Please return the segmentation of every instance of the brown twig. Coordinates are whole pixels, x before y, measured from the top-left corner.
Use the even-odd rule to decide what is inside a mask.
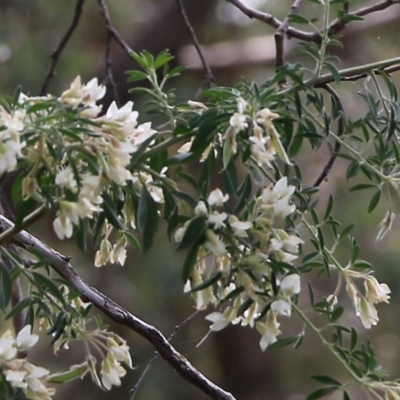
[[[70,25],[56,48],[52,53],[50,57],[51,57],[52,61],[42,86],[40,93],[41,96],[45,95],[47,90],[48,85],[51,79],[54,75],[55,68],[63,50],[71,37],[77,26],[82,13],[83,4],[85,0],[77,0],[75,7],[74,15]]]
[[[287,31],[289,27],[290,20],[290,16],[298,12],[298,11],[301,6],[303,0],[295,0],[291,7],[289,12],[276,31],[274,37],[275,41],[276,55],[275,61],[276,73],[285,64],[284,51],[284,38]],[[287,77],[283,77],[278,83],[280,90],[286,88],[287,84]]]
[[[383,10],[397,3],[398,5],[400,2],[400,0],[384,0],[377,3],[372,4],[361,8],[349,14],[353,16],[362,17],[375,12]],[[350,21],[346,20],[335,19],[330,25],[328,31],[330,36],[335,34],[339,32],[345,28]]]
[[[108,8],[104,0],[98,0],[98,2],[100,9],[100,13],[105,21],[105,25],[106,29],[109,34],[120,46],[127,54],[129,56],[133,51],[114,27],[112,23],[111,22],[110,14],[109,13]]]
[[[138,389],[147,374],[150,370],[152,366],[159,357],[159,353],[157,352],[156,352],[151,359],[142,373],[137,382],[131,391],[131,396],[129,400],[134,400],[138,391]],[[169,343],[178,332],[179,332],[181,328],[197,316],[197,315],[202,311],[198,310],[193,313],[187,318],[174,328],[176,329],[174,331],[168,338]]]
[[[161,332],[151,325],[141,320],[96,289],[88,285],[77,273],[69,262],[70,258],[59,253],[32,235],[25,231],[21,231],[14,236],[13,241],[14,244],[26,250],[32,248],[41,253],[45,258],[53,261],[52,267],[59,275],[70,283],[72,288],[81,294],[83,299],[92,303],[95,307],[101,311],[115,322],[128,327],[150,342],[163,359],[165,359],[181,376],[181,377],[214,399],[223,400],[235,400],[233,395],[225,391],[211,381],[202,374],[181,354],[172,346]],[[0,215],[0,228],[9,230],[13,228],[13,223],[5,217]]]
[[[250,18],[259,20],[266,23],[274,28],[278,29],[282,23],[281,21],[270,14],[263,12],[249,6],[242,0],[225,0],[232,4]],[[288,36],[309,42],[319,42],[321,39],[320,34],[316,33],[302,31],[289,26],[286,32]]]
[[[182,2],[182,0],[175,0],[182,16],[184,22],[190,35],[197,52],[205,70],[206,74],[205,78],[207,87],[211,87],[212,84],[215,83],[215,79],[210,67],[205,57],[202,49],[194,29],[190,22]]]
[[[112,68],[111,45],[112,38],[111,34],[107,31],[107,40],[105,58],[105,77],[104,82],[106,85],[110,85],[113,93],[115,101],[118,107],[120,107],[120,101],[118,93],[117,85],[116,85]]]
[[[339,96],[335,90],[328,84],[322,84],[324,85],[317,86],[327,91],[332,97],[335,101],[339,110],[339,115],[337,136],[340,137],[344,134],[345,126],[345,119],[344,108],[341,100]],[[314,183],[313,186],[318,187],[323,181],[327,179],[329,172],[330,172],[335,161],[338,153],[340,151],[341,145],[339,141],[336,141],[330,158],[325,166],[322,171],[320,175]]]

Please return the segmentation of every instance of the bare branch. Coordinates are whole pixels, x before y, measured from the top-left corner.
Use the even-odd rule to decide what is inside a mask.
[[[198,388],[213,399],[224,400],[235,400],[233,395],[225,391],[211,381],[202,374],[182,355],[172,346],[161,332],[151,325],[146,323],[116,303],[96,289],[88,285],[77,273],[69,262],[70,258],[61,254],[42,242],[32,235],[25,231],[21,231],[13,237],[14,244],[24,249],[33,248],[40,252],[44,257],[53,261],[52,268],[63,278],[68,281],[75,290],[80,293],[83,299],[92,303],[95,307],[101,311],[115,322],[128,327],[150,342],[160,355],[180,374],[182,378]],[[0,226],[2,230],[7,229],[8,231],[14,228],[11,221],[0,215]]]
[[[187,28],[192,40],[198,54],[202,63],[203,67],[206,72],[206,77],[205,75],[207,87],[211,87],[211,83],[215,83],[215,79],[212,72],[210,67],[205,57],[200,44],[198,40],[197,36],[190,22],[182,2],[182,0],[176,0],[179,9],[182,16],[184,22]]]
[[[332,97],[335,101],[340,113],[338,123],[337,136],[340,137],[344,134],[345,126],[345,117],[343,104],[339,96],[335,90],[328,84],[322,84],[324,85],[317,86],[327,91]],[[340,151],[341,145],[339,141],[336,141],[330,158],[317,179],[313,185],[314,187],[318,187],[325,179],[326,181],[329,174],[336,159],[338,152]]]
[[[102,16],[105,22],[105,26],[107,31],[111,36],[120,46],[127,54],[129,56],[133,51],[122,37],[114,27],[113,27],[109,13],[107,5],[106,5],[104,0],[98,0],[98,2],[100,9],[100,13]]]
[[[363,7],[349,14],[350,15],[355,16],[362,17],[375,12],[383,10],[395,4],[400,4],[400,0],[383,0],[383,1]],[[330,25],[329,30],[329,36],[333,35],[339,32],[345,28],[350,21],[347,20],[345,21],[339,19],[335,19]]]
[[[54,75],[55,68],[63,50],[71,37],[77,26],[82,13],[82,9],[84,0],[77,0],[75,7],[74,15],[70,25],[56,48],[52,53],[50,57],[51,57],[52,61],[42,86],[40,93],[41,96],[45,95],[47,90],[48,85],[51,79]]]
[[[140,386],[148,372],[149,372],[152,366],[159,357],[159,353],[157,352],[156,352],[151,359],[142,373],[137,382],[131,391],[131,395],[130,400],[134,400],[138,391],[139,386]],[[174,331],[168,338],[169,343],[178,332],[179,332],[181,328],[193,319],[201,312],[200,310],[196,310],[196,311],[174,328],[176,329]]]
[[[114,98],[118,107],[120,107],[120,101],[118,93],[117,85],[116,85],[112,68],[111,46],[112,38],[110,32],[107,32],[107,40],[105,58],[105,75],[104,82],[106,85],[110,85],[114,95]]]
[[[242,0],[225,0],[227,1],[235,6],[246,15],[250,18],[259,20],[266,23],[271,26],[278,29],[282,23],[281,21],[270,14],[262,12],[253,8],[249,6]],[[321,39],[319,33],[312,33],[304,31],[298,30],[292,27],[288,27],[287,32],[286,32],[289,37],[293,37],[304,41],[313,42],[319,42]]]
[[[274,36],[275,42],[276,53],[275,66],[277,71],[285,64],[284,49],[284,37],[289,27],[290,20],[290,16],[295,14],[301,6],[303,0],[295,0],[291,7],[289,12],[278,28]],[[280,89],[284,89],[287,85],[287,80],[285,76],[278,84]]]

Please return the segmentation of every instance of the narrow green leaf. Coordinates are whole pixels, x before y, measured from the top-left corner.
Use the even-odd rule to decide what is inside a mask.
[[[308,396],[306,400],[314,400],[322,398],[332,393],[338,389],[335,385],[334,387],[328,387],[319,389],[315,391]]]
[[[117,209],[116,208],[115,203],[115,199],[113,199],[109,193],[105,191],[102,195],[103,200],[102,207],[103,205],[104,214],[106,218],[110,223],[114,227],[119,230],[126,230],[126,228],[123,224],[119,218]]]
[[[370,213],[375,209],[378,204],[380,200],[381,195],[381,191],[379,189],[372,197],[368,206],[368,212]]]
[[[158,220],[158,216],[157,205],[148,191],[145,185],[143,185],[139,200],[138,209],[137,222],[137,226],[138,230],[143,236],[143,243],[142,247],[144,253],[151,247],[155,232],[156,232]]]
[[[0,264],[0,309],[4,311],[9,303],[11,299],[12,289],[12,284],[9,273],[4,265],[5,264]]]
[[[206,226],[206,216],[199,216],[191,220],[183,236],[182,240],[177,247],[177,250],[181,250],[186,248],[196,243],[198,240],[204,233]]]
[[[342,386],[340,382],[333,378],[329,376],[323,375],[314,375],[316,376],[312,376],[311,378],[321,383],[328,385],[338,386]]]
[[[183,266],[182,275],[183,282],[186,283],[189,278],[190,278],[192,270],[196,263],[198,254],[199,247],[200,246],[196,244],[191,247],[191,248],[187,255]]]
[[[222,274],[223,273],[219,272],[207,280],[193,288],[192,288],[190,292],[194,292],[205,289],[206,288],[212,285],[219,280]]]

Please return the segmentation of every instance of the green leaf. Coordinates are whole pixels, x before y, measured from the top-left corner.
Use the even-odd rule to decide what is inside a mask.
[[[189,225],[188,225],[184,234],[182,240],[177,247],[177,250],[181,250],[186,248],[194,244],[203,236],[206,226],[206,216],[198,216],[190,221]]]
[[[323,375],[314,375],[316,376],[312,376],[311,378],[319,382],[327,385],[342,386],[340,382],[329,376]]]
[[[308,396],[306,400],[313,400],[322,398],[332,393],[338,389],[335,385],[334,387],[328,387],[319,389],[315,391]]]
[[[5,310],[7,306],[11,299],[12,289],[12,284],[9,273],[4,265],[5,264],[0,264],[0,309]]]
[[[213,276],[207,280],[198,285],[190,290],[191,293],[194,292],[205,289],[206,288],[212,285],[219,280],[222,274],[220,271]]]
[[[353,328],[351,328],[351,332],[350,347],[351,352],[356,347],[358,339],[357,331]]]
[[[291,337],[289,337],[280,339],[275,342],[269,346],[268,345],[268,349],[274,349],[283,347],[293,343],[297,341],[299,339],[295,336]]]
[[[113,199],[109,193],[105,191],[102,195],[103,200],[104,200],[102,204],[105,216],[112,226],[119,230],[125,230],[127,229],[123,224],[119,218],[117,209],[116,208],[115,203],[115,199]]]
[[[136,250],[140,252],[140,244],[138,240],[135,236],[128,232],[124,232],[124,234],[128,241]]]
[[[38,286],[39,287],[53,295],[55,297],[66,307],[66,303],[64,298],[62,294],[59,289],[52,280],[48,278],[43,275],[36,272],[32,272],[32,276],[35,282]]]
[[[300,15],[293,14],[289,14],[288,17],[290,22],[293,23],[304,24],[309,25],[310,23],[310,21],[304,17],[303,17]]]
[[[370,213],[375,209],[378,204],[380,200],[381,195],[381,191],[379,189],[372,197],[368,206],[368,212]]]
[[[195,265],[197,260],[198,252],[200,246],[196,244],[195,243],[190,250],[187,255],[183,266],[182,275],[183,282],[186,283],[189,278],[190,278],[192,270]]]
[[[350,190],[350,192],[361,190],[369,189],[372,188],[376,188],[376,186],[375,184],[363,183],[364,184],[360,184],[353,186]]]
[[[148,76],[145,72],[134,70],[133,70],[125,72],[129,75],[127,82],[133,82],[143,80],[148,78]]]
[[[156,232],[158,220],[158,216],[157,205],[148,191],[145,185],[143,185],[140,196],[139,201],[137,215],[137,228],[139,232],[143,235],[142,241],[143,241],[142,247],[144,253],[151,247],[155,232]]]
[[[84,362],[83,364],[77,365],[72,366],[68,371],[53,374],[48,377],[48,381],[52,383],[61,383],[73,380],[81,377],[88,371],[88,367],[87,362]]]
[[[323,220],[326,221],[331,214],[333,206],[333,197],[334,196],[330,195],[327,206]]]

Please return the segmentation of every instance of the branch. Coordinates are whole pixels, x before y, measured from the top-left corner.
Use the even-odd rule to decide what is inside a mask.
[[[328,84],[324,84],[319,86],[320,87],[325,90],[334,98],[339,110],[340,114],[339,113],[338,130],[337,137],[341,137],[344,133],[345,129],[345,117],[343,104],[339,96],[335,90]],[[340,151],[341,145],[339,141],[336,141],[332,154],[328,162],[323,169],[322,172],[313,185],[314,187],[318,187],[324,180],[327,180],[328,175],[336,159],[338,152]]]
[[[284,38],[285,34],[289,28],[290,16],[295,14],[301,6],[303,0],[295,0],[291,7],[289,12],[278,28],[274,36],[275,41],[276,53],[276,57],[275,66],[277,71],[285,64],[284,49]],[[287,80],[285,76],[281,81],[278,82],[280,89],[284,89],[287,85]]]
[[[211,87],[211,84],[215,83],[215,79],[212,72],[210,67],[205,57],[200,44],[198,40],[197,36],[190,22],[182,2],[182,0],[176,0],[179,9],[182,16],[184,22],[187,28],[192,40],[198,54],[202,63],[203,67],[206,72],[206,81],[207,87]]]
[[[112,68],[111,45],[112,38],[111,34],[107,30],[107,40],[105,58],[105,77],[104,82],[107,86],[108,82],[113,92],[116,103],[119,108],[120,106],[120,101],[118,93],[117,86],[115,82],[114,76]]]
[[[202,374],[182,355],[173,347],[159,330],[141,320],[117,304],[98,290],[88,285],[77,273],[69,262],[69,258],[61,254],[42,242],[32,235],[25,231],[21,231],[13,237],[13,243],[24,249],[33,248],[41,253],[45,258],[53,261],[52,268],[63,278],[68,281],[75,290],[81,293],[83,299],[92,303],[95,307],[101,311],[115,322],[128,327],[150,342],[160,355],[180,374],[182,378],[198,388],[213,399],[222,400],[235,400],[233,395],[223,390],[208,379]],[[0,215],[0,224],[2,229],[13,229],[13,225],[11,221]]]
[[[84,0],[77,0],[75,7],[75,10],[72,22],[56,48],[51,55],[52,62],[47,73],[41,89],[40,94],[42,96],[46,94],[48,85],[51,79],[54,75],[55,68],[63,50],[71,37],[77,26],[82,13],[82,9]]]
[[[235,6],[246,15],[250,18],[259,20],[266,23],[271,26],[278,29],[282,23],[281,21],[270,14],[262,12],[253,8],[249,6],[242,0],[225,0],[227,1]],[[321,38],[318,33],[312,33],[304,31],[299,30],[289,26],[286,32],[289,37],[293,37],[304,41],[311,42],[320,42]]]
[[[379,11],[381,11],[397,3],[398,5],[400,2],[400,0],[383,0],[383,1],[363,7],[353,12],[348,14],[348,15],[361,17]],[[344,21],[339,19],[335,19],[330,25],[328,31],[330,36],[334,35],[344,29],[350,21]]]
[[[111,22],[111,20],[107,6],[104,0],[98,0],[98,2],[100,9],[100,13],[105,21],[105,25],[106,29],[109,34],[120,46],[127,54],[129,56],[133,51],[118,32],[113,26]]]

